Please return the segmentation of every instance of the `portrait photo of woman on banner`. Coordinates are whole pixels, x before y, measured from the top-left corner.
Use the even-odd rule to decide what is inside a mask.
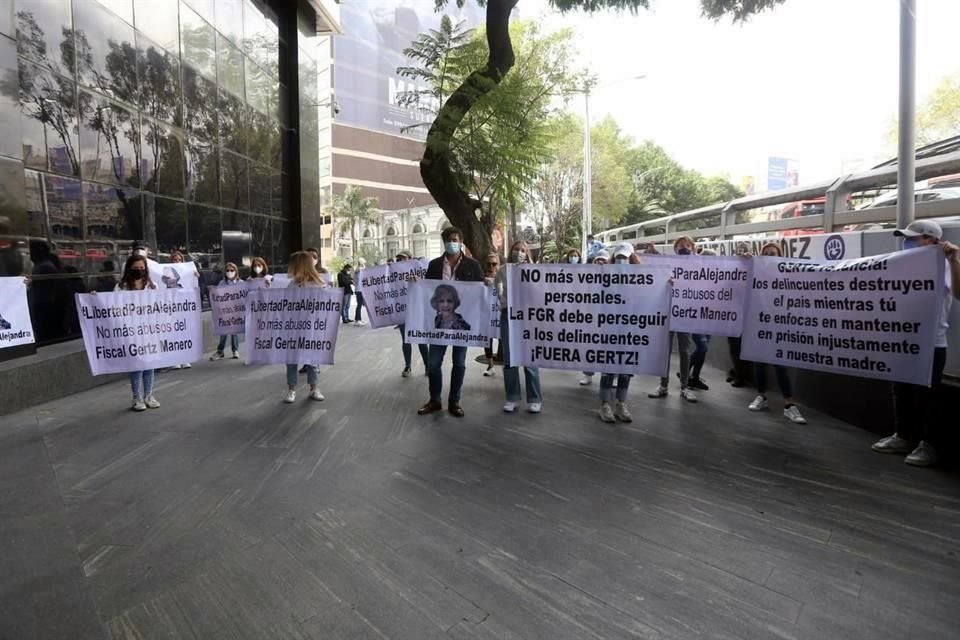
[[[472,326],[455,310],[460,307],[461,303],[457,289],[450,285],[443,284],[436,287],[429,304],[436,312],[434,327],[438,329],[443,329],[469,331]]]

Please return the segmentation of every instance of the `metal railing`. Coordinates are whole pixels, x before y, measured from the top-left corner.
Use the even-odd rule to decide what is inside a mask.
[[[848,225],[891,222],[896,222],[897,206],[887,206],[848,211],[847,202],[854,193],[895,185],[897,181],[897,166],[893,165],[841,177],[833,181],[826,181],[787,190],[748,196],[731,201],[595,233],[596,237],[605,243],[623,240],[641,240],[658,243],[667,242],[680,235],[702,238],[728,239],[732,236],[776,232],[797,229],[822,228],[824,232],[837,231]],[[737,213],[755,209],[826,197],[823,213],[776,220],[742,223],[735,222]],[[960,173],[960,150],[916,161],[916,180],[920,181],[947,174]],[[916,203],[916,218],[933,218],[960,214],[960,199]],[[679,230],[678,224],[718,217],[718,224],[709,227]],[[661,228],[662,232],[650,233]]]

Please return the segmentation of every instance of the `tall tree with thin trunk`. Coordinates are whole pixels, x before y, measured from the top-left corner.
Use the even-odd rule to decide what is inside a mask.
[[[352,257],[357,257],[357,241],[356,236],[358,225],[367,224],[375,220],[377,212],[377,198],[364,198],[360,187],[349,186],[342,195],[335,196],[331,210],[336,224],[340,225],[341,230],[349,231],[351,236]]]
[[[510,17],[519,0],[477,0],[486,6],[486,36],[488,47],[488,56],[485,64],[477,68],[456,88],[445,102],[431,125],[420,165],[421,175],[426,187],[451,222],[463,230],[466,243],[474,255],[484,256],[489,253],[490,239],[476,213],[478,203],[471,197],[458,173],[454,144],[456,134],[465,117],[478,102],[500,84],[514,65],[516,60],[509,29]],[[700,0],[704,16],[715,20],[729,15],[734,21],[741,21],[760,11],[782,4],[786,0]],[[580,10],[591,12],[606,9],[615,9],[636,11],[649,8],[649,0],[550,0],[551,5],[563,11]],[[437,10],[441,9],[451,1],[462,7],[469,0],[435,0]]]

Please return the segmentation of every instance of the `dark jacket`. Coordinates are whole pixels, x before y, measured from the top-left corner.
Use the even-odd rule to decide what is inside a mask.
[[[462,255],[454,273],[454,280],[461,281],[473,281],[484,282],[484,273],[482,268],[477,261],[463,254]],[[445,254],[430,261],[427,268],[425,278],[439,280],[443,280],[443,261],[447,259]]]
[[[337,280],[338,286],[342,288],[345,295],[353,294],[353,287],[354,281],[352,275],[341,269],[337,276]]]

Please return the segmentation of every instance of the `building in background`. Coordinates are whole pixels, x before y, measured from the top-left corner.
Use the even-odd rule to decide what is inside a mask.
[[[262,256],[275,268],[283,268],[291,251],[321,238],[321,127],[329,127],[329,60],[331,34],[339,32],[335,1],[323,0],[3,0],[0,11],[0,276],[35,274],[31,294],[33,318],[48,317],[43,343],[79,336],[72,296],[120,270],[134,242],[145,242],[161,262],[174,251],[185,252],[201,264],[207,282],[215,281],[225,260],[248,266],[253,256]]]
[[[421,33],[439,26],[442,15],[435,12],[433,0],[365,0],[342,4],[339,15],[344,32],[333,41],[333,78],[336,116],[329,133],[321,131],[321,147],[329,141],[331,147],[330,164],[321,166],[321,179],[326,197],[343,193],[348,186],[360,186],[365,197],[376,197],[379,209],[385,212],[381,220],[362,231],[364,241],[381,247],[386,256],[393,246],[426,256],[433,240],[439,246],[439,221],[445,219],[422,182],[419,171],[419,162],[431,117],[398,105],[397,96],[404,91],[415,89],[410,80],[397,75],[396,68],[412,64],[402,53]],[[348,233],[343,233],[332,219],[324,218],[329,224],[323,231],[324,260],[328,262],[335,255],[348,256],[352,250]],[[483,24],[483,11],[472,2],[460,10],[451,2],[446,11],[456,20],[465,20],[469,26]],[[419,238],[424,232],[434,240]]]

